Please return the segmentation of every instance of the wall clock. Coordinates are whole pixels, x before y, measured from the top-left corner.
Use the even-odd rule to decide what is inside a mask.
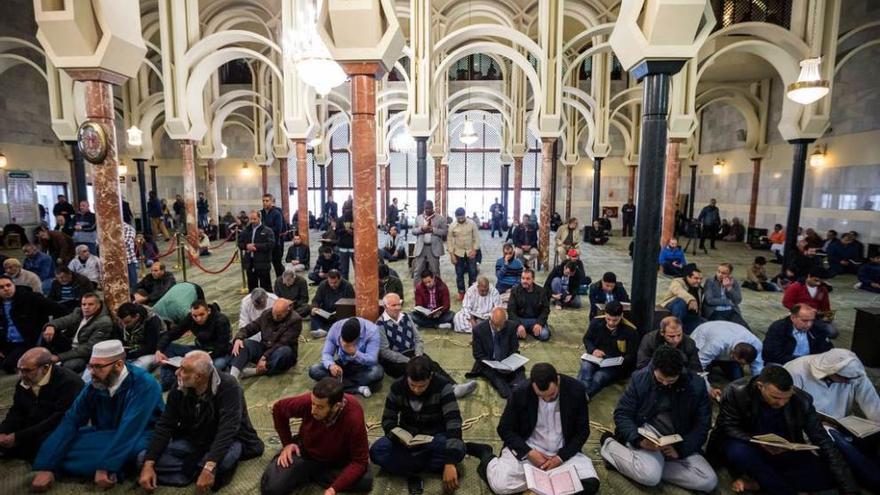
[[[78,130],[77,136],[78,146],[80,151],[86,160],[93,164],[103,164],[108,152],[108,142],[107,135],[103,128],[98,122],[92,121],[87,121],[82,123]]]

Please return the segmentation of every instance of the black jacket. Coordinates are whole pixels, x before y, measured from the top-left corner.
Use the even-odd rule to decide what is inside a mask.
[[[537,248],[538,244],[537,234],[536,230],[521,225],[515,229],[513,235],[513,242],[516,247],[520,247],[527,244],[533,248]]]
[[[508,303],[508,312],[510,321],[519,327],[521,318],[537,319],[539,324],[546,326],[550,311],[549,299],[544,288],[534,283],[531,292],[527,292],[521,285],[517,285],[511,288]]]
[[[243,251],[242,260],[245,270],[251,269],[260,270],[269,270],[271,266],[271,254],[275,244],[275,237],[272,229],[262,224],[255,227],[250,223],[240,232],[238,240],[238,248]],[[256,251],[252,252],[246,251],[246,245],[253,243],[256,247]]]
[[[173,274],[166,271],[161,279],[156,279],[150,274],[145,275],[137,284],[136,291],[142,291],[146,293],[147,299],[147,304],[152,305],[158,302],[167,291],[177,283]]]
[[[276,321],[271,310],[265,311],[254,321],[239,330],[234,339],[245,340],[259,333],[260,341],[264,349],[262,356],[268,358],[277,349],[284,346],[290,347],[293,352],[294,362],[298,357],[298,339],[302,330],[302,319],[297,312],[291,309],[289,315],[281,321]]]
[[[642,438],[637,429],[657,416],[658,395],[671,392],[673,408],[670,413],[675,432],[683,437],[683,442],[673,445],[680,457],[685,458],[700,451],[707,437],[711,422],[711,408],[704,379],[692,371],[685,370],[667,392],[663,390],[654,377],[653,365],[633,374],[629,384],[620,399],[614,411],[615,437],[622,444],[636,446]]]
[[[784,437],[793,442],[803,443],[807,440],[819,448],[818,454],[829,468],[841,491],[847,493],[859,493],[849,467],[820,421],[812,402],[812,397],[801,389],[794,388],[794,394],[783,410],[788,432]],[[717,452],[726,438],[736,439],[748,442],[757,431],[761,404],[763,400],[755,382],[757,377],[745,377],[730,383],[724,391],[721,400],[719,413],[710,440],[709,449]]]
[[[196,348],[209,353],[213,359],[229,355],[231,348],[231,327],[229,319],[223,314],[217,304],[210,304],[211,312],[203,325],[198,325],[189,313],[179,325],[160,335],[158,349],[163,352],[169,344],[183,336],[187,332],[191,332],[195,339],[194,344]]]
[[[78,305],[82,295],[93,291],[93,287],[91,281],[86,277],[79,273],[71,273],[72,277],[70,284],[72,286],[74,294],[74,299]],[[61,302],[63,285],[56,279],[54,279],[47,297],[52,300],[57,302]]]
[[[559,375],[560,380],[558,400],[562,430],[561,434],[565,440],[563,446],[556,455],[564,462],[580,452],[589,435],[589,415],[585,388],[578,380],[564,375]],[[497,432],[506,447],[510,449],[517,458],[523,460],[531,449],[526,442],[536,427],[540,399],[530,385],[515,388],[507,403],[497,428]]]
[[[33,292],[29,287],[16,286],[14,295],[12,299],[11,315],[15,326],[24,339],[24,344],[30,347],[35,346],[45,324],[49,321],[50,317],[60,317],[69,313],[68,309],[59,304]],[[7,323],[6,313],[0,300],[0,351],[6,351],[12,347],[7,340]]]
[[[771,324],[766,334],[763,344],[762,356],[765,363],[771,363],[783,365],[795,358],[793,354],[796,344],[795,338],[792,336],[793,324],[788,316]],[[833,348],[828,334],[824,326],[814,325],[807,333],[809,344],[810,354],[816,354],[823,353]]]
[[[277,277],[274,284],[274,293],[280,298],[284,298],[293,301],[294,308],[298,310],[309,305],[308,285],[306,281],[303,277],[296,275],[294,279],[294,283],[290,286],[285,285],[282,277]]]
[[[326,259],[324,256],[319,254],[317,257],[316,262],[312,271],[316,273],[322,272],[327,273],[332,269],[340,270],[340,257],[335,253],[333,253],[330,259]]]
[[[288,249],[286,256],[285,261],[289,263],[294,259],[298,259],[299,263],[303,264],[307,269],[310,264],[310,252],[309,247],[303,244],[297,245],[291,244]]]
[[[489,320],[481,321],[473,330],[472,335],[472,353],[475,360],[474,366],[469,374],[472,376],[479,375],[483,368],[489,368],[481,361],[486,360],[493,360],[493,344],[492,331]],[[519,351],[519,342],[516,332],[517,325],[511,321],[509,319],[500,332],[501,357],[503,359]]]
[[[592,320],[596,315],[598,311],[597,304],[607,304],[607,295],[602,289],[602,281],[600,280],[590,285],[588,295],[590,303],[590,311],[589,318]],[[620,302],[630,302],[630,298],[622,283],[618,281],[612,291],[612,293],[614,300]]]
[[[602,350],[607,358],[624,357],[622,368],[625,372],[630,372],[635,368],[639,343],[639,331],[624,318],[618,325],[613,335],[608,328],[604,317],[599,317],[592,320],[582,339],[587,353],[591,353],[597,349]]]
[[[577,268],[569,281],[569,292],[573,294],[578,294],[579,288],[584,285],[591,284],[591,279],[585,274],[585,270],[582,262],[579,258],[575,263]],[[563,276],[564,267],[568,262],[567,260],[558,264],[548,275],[544,284],[545,292],[548,299],[551,297],[551,291],[550,289],[552,280]]]
[[[352,284],[344,279],[340,279],[340,286],[335,290],[331,288],[327,280],[323,280],[319,285],[312,300],[312,307],[319,308],[329,312],[334,312],[336,303],[339,299],[346,298],[354,298],[355,294]]]
[[[667,345],[659,330],[656,330],[644,335],[639,346],[638,351],[636,368],[639,369],[646,367],[650,364],[655,351],[662,345]],[[693,339],[690,336],[682,334],[682,340],[677,349],[683,353],[686,359],[686,367],[690,370],[696,373],[701,373],[703,369],[699,359],[699,352]]]

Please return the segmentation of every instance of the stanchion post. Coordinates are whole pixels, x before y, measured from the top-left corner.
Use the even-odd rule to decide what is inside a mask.
[[[186,249],[188,246],[181,244],[179,248],[180,250],[180,256],[182,260],[182,264],[181,265],[183,278],[184,282],[187,282],[187,256]]]
[[[172,269],[176,271],[181,270],[182,266],[181,253],[179,249],[181,245],[180,238],[180,232],[175,232],[173,237],[177,245],[176,251],[176,255],[177,260],[175,265]]]
[[[241,269],[241,274],[242,284],[240,290],[240,294],[244,295],[249,293],[246,277],[244,266],[243,262],[240,263]],[[241,250],[239,250],[239,260],[241,260],[243,255],[241,254]]]

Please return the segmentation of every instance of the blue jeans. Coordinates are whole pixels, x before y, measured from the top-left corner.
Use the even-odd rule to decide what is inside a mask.
[[[128,274],[130,289],[130,293],[134,293],[136,286],[138,282],[138,263],[127,263],[128,270]]]
[[[757,445],[741,440],[728,438],[723,441],[722,452],[728,466],[751,477],[760,485],[762,493],[794,495],[800,492],[813,492],[836,489],[837,484],[824,460],[808,452],[787,452],[776,455],[771,455]]]
[[[267,375],[273,375],[282,373],[288,370],[296,363],[297,357],[291,347],[285,345],[277,348],[267,357]],[[257,362],[261,357],[266,348],[261,342],[249,339],[245,339],[243,347],[239,350],[239,355],[231,358],[232,360],[231,366],[239,370],[244,369],[247,364],[251,362]]]
[[[169,390],[176,381],[176,367],[165,365],[160,368],[160,382],[163,391]],[[164,355],[169,358],[180,356],[184,356],[189,352],[195,350],[200,350],[197,346],[172,343],[171,342],[163,352]],[[232,356],[225,356],[212,358],[215,368],[219,371],[225,371],[228,367]]]
[[[343,278],[347,280],[349,279],[349,268],[353,261],[354,254],[353,249],[343,248],[339,248],[338,253],[340,260],[340,272]]]
[[[203,468],[207,452],[197,457],[198,452],[192,443],[184,439],[172,439],[156,461],[154,468],[156,472],[158,485],[182,487],[193,483]],[[217,479],[225,478],[223,475],[234,470],[238,463],[242,453],[242,444],[235,440],[229,447],[223,458],[217,465],[214,472]],[[138,470],[142,468],[145,461],[146,450],[142,450],[137,457]],[[214,488],[220,488],[215,484]]]
[[[374,442],[370,449],[370,456],[371,462],[390,474],[397,476],[407,476],[422,472],[429,472],[440,473],[447,462],[454,464],[461,462],[464,457],[463,449],[460,457],[456,456],[456,459],[447,459],[446,448],[447,437],[442,433],[434,435],[431,443],[413,448],[408,448],[397,441],[385,436],[380,438]]]
[[[876,440],[855,438],[832,428],[829,432],[839,450],[846,460],[859,483],[873,493],[880,493],[880,452],[878,452]]]
[[[571,292],[571,288],[567,291],[563,291],[562,279],[558,277],[551,280],[550,287],[551,285],[551,294],[554,295],[560,294],[563,298],[554,302],[564,307],[569,307],[577,309],[581,307],[581,301],[579,295]],[[572,299],[567,303],[563,301],[564,297],[571,295]]]
[[[587,394],[591,399],[600,391],[614,381],[624,376],[622,366],[618,366],[602,368],[595,364],[587,361],[582,360],[578,378],[586,387]]]
[[[716,366],[720,369],[724,377],[730,381],[734,381],[744,377],[744,372],[742,366],[738,363],[734,361],[723,361],[717,360],[710,363],[709,368]]]
[[[526,328],[527,335],[535,337],[532,332],[534,325],[538,323],[538,320],[534,318],[519,318],[520,323]],[[550,339],[550,330],[548,325],[543,325],[540,333],[538,337],[535,338],[540,341],[546,341]]]
[[[672,315],[678,318],[682,321],[684,332],[689,335],[702,323],[705,321],[701,316],[688,310],[688,305],[682,298],[676,298],[665,306],[670,311]]]
[[[459,293],[464,293],[467,287],[470,287],[474,282],[477,276],[476,258],[458,257],[455,265],[456,275],[456,282]],[[464,275],[466,272],[468,276],[468,285],[465,287],[464,280]]]
[[[370,366],[366,366],[352,362],[347,363],[343,365],[337,361],[336,364],[343,368],[342,382],[346,392],[356,392],[359,387],[364,386],[369,386],[381,380],[384,376],[384,371],[381,365],[377,364]],[[309,368],[309,375],[315,382],[331,376],[329,370],[324,367],[322,363],[317,363]]]

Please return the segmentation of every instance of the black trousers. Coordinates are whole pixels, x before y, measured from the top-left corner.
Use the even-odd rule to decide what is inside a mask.
[[[481,376],[487,379],[503,399],[508,399],[513,389],[526,381],[525,371],[522,367],[511,373],[502,373],[490,367],[483,365],[479,371],[466,374],[466,377],[471,378]]]
[[[380,359],[380,363],[384,369],[386,374],[394,378],[398,378],[404,376],[407,363],[394,362],[381,358]],[[451,383],[456,384],[456,380],[449,375],[437,362],[432,359],[432,370],[434,374],[442,377]],[[414,357],[414,352],[408,351],[403,354],[411,358]],[[426,353],[425,356],[430,358]]]
[[[635,218],[624,217],[622,221],[622,236],[626,237],[627,236],[632,236],[634,228]]]
[[[271,283],[271,279],[269,268],[257,269],[252,266],[246,270],[246,274],[249,292],[255,288],[260,287],[264,289],[268,292],[274,292]]]
[[[715,250],[715,243],[719,229],[719,225],[704,225],[701,229],[700,236],[700,240],[699,249],[705,249],[705,240],[708,239],[710,240],[710,247]]]
[[[282,244],[277,244],[273,247],[272,254],[272,265],[273,265],[276,277],[280,277],[284,271],[284,265],[282,259],[284,247],[282,242]]]
[[[309,483],[316,483],[324,488],[332,484],[341,471],[341,467],[333,466],[303,457],[294,457],[291,465],[287,468],[283,468],[277,464],[277,454],[269,463],[264,471],[261,481],[261,494],[266,495],[287,495]],[[372,488],[373,478],[368,466],[367,471],[355,484],[344,491],[349,492],[369,492]]]

